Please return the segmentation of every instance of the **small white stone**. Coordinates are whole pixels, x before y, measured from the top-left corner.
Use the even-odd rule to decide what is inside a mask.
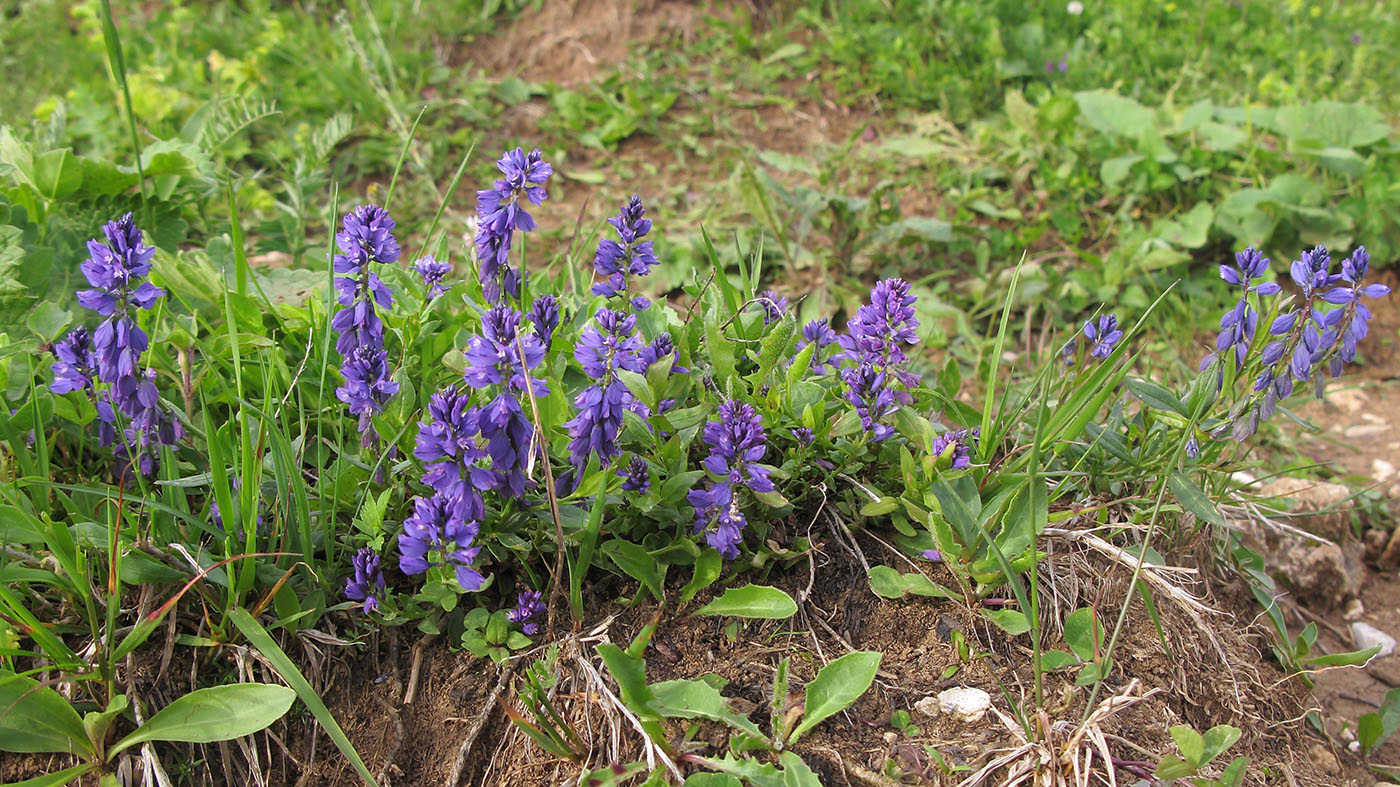
[[[915,709],[927,716],[932,717],[938,715],[940,710],[938,697],[930,695],[922,699],[915,703]]]
[[[952,716],[959,721],[969,723],[980,721],[991,707],[991,696],[985,691],[977,688],[959,687],[940,692],[937,696],[938,706],[941,712]]]
[[[1371,625],[1364,622],[1359,621],[1351,623],[1351,629],[1357,650],[1365,650],[1379,646],[1380,650],[1376,657],[1386,657],[1395,652],[1397,642],[1395,638]]]
[[[1070,0],[1066,7],[1067,13],[1074,16],[1078,16],[1082,14],[1084,10],[1084,4],[1079,0]]]
[[[1361,745],[1359,741],[1353,740],[1347,746],[1348,750],[1353,753],[1359,753],[1361,750]]]
[[[1232,474],[1232,480],[1241,486],[1246,487],[1253,485],[1257,481],[1256,477],[1249,473],[1244,471],[1237,471]]]
[[[1374,459],[1372,465],[1372,478],[1380,483],[1388,480],[1396,475],[1397,470],[1394,464],[1386,460],[1380,459]]]
[[[1347,438],[1356,439],[1362,439],[1374,437],[1384,434],[1390,430],[1389,424],[1358,424],[1346,428],[1343,433]]]

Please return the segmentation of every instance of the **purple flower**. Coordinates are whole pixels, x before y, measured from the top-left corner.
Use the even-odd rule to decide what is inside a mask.
[[[552,167],[542,159],[540,151],[536,149],[527,154],[520,147],[506,153],[496,164],[503,177],[495,181],[493,187],[478,191],[478,220],[475,241],[480,268],[479,277],[485,297],[492,303],[499,303],[505,295],[520,297],[520,276],[508,263],[514,231],[529,232],[535,228],[535,222],[522,203],[522,198],[538,206],[548,197],[544,185],[553,173]]]
[[[941,562],[943,558],[940,551],[936,549],[927,549],[922,552],[921,555],[925,560],[932,562]]]
[[[514,392],[525,391],[528,370],[534,370],[544,360],[545,348],[536,334],[518,332],[522,315],[507,304],[496,304],[482,318],[481,333],[469,339],[465,353],[467,365],[463,378],[470,387],[480,389],[495,385],[502,385]],[[536,397],[548,396],[549,391],[544,379],[530,377],[531,389]]]
[[[477,521],[463,520],[459,501],[440,494],[436,494],[429,498],[414,497],[414,514],[403,522],[403,532],[399,535],[400,569],[407,574],[425,573],[432,566],[449,565],[453,568],[458,582],[465,591],[479,590],[485,578],[472,566],[481,548],[472,544],[479,530]]]
[[[814,443],[815,437],[813,430],[805,427],[798,427],[791,430],[793,436],[799,445],[805,448],[810,446]]]
[[[93,356],[91,336],[85,327],[79,325],[54,344],[52,351],[58,360],[52,366],[54,378],[50,385],[52,393],[63,394],[74,391],[84,391],[90,394],[94,391],[94,379],[97,374],[96,363]]]
[[[380,347],[362,345],[353,348],[345,359],[341,371],[346,383],[336,389],[337,398],[348,405],[350,413],[358,416],[363,448],[371,448],[377,444],[379,436],[372,423],[373,415],[382,411],[384,403],[399,390],[399,384],[390,378],[386,351]]]
[[[1188,440],[1185,446],[1185,452],[1188,457],[1192,459],[1198,458],[1200,453],[1200,445],[1196,436],[1192,435]]]
[[[645,217],[645,210],[639,196],[635,194],[616,216],[608,220],[616,232],[618,239],[605,238],[600,241],[595,254],[594,266],[596,274],[606,278],[593,285],[591,291],[596,295],[624,298],[628,293],[630,278],[646,276],[658,263],[651,240],[642,240],[651,230],[651,221]],[[650,301],[639,294],[631,299],[632,307],[639,311],[648,308]]]
[[[765,326],[781,320],[789,307],[789,300],[771,289],[767,289],[758,296],[757,300],[764,310],[764,322]]]
[[[439,261],[429,254],[417,260],[412,269],[419,274],[428,290],[427,298],[432,299],[444,294],[451,286],[443,286],[441,282],[451,270],[450,264],[445,261]]]
[[[447,388],[433,395],[428,406],[429,421],[419,423],[414,456],[427,465],[421,482],[448,499],[455,499],[461,508],[457,515],[462,519],[479,521],[484,518],[484,503],[480,492],[505,486],[505,474],[491,469],[491,455],[481,434],[481,411],[470,405],[469,397],[455,388]]]
[[[918,384],[920,377],[905,370],[909,360],[904,350],[917,343],[918,322],[913,306],[917,299],[910,292],[910,285],[901,279],[893,278],[880,281],[872,291],[870,303],[860,307],[847,325],[847,333],[837,337],[843,351],[833,361],[837,363],[853,363],[840,373],[847,387],[846,399],[856,407],[865,428],[873,433],[877,441],[893,434],[892,428],[879,422],[895,411],[898,405],[910,405],[913,400],[909,390]]]
[[[538,619],[545,614],[546,610],[541,591],[533,590],[524,590],[519,592],[515,607],[507,613],[508,621],[521,624],[521,629],[524,634],[533,636],[538,630]]]
[[[645,417],[649,415],[617,377],[617,370],[621,369],[644,374],[647,368],[642,358],[643,344],[635,334],[636,316],[602,307],[595,315],[595,320],[580,335],[574,355],[588,377],[598,381],[578,394],[573,403],[579,412],[568,423],[570,438],[570,459],[578,477],[586,466],[590,454],[596,454],[605,467],[621,452],[616,441],[622,425],[624,409],[632,409]]]
[[[701,435],[711,451],[701,464],[712,476],[720,479],[706,489],[692,489],[687,496],[696,513],[695,533],[706,532],[707,543],[714,547],[727,559],[737,558],[746,519],[739,506],[738,493],[744,487],[757,494],[775,491],[767,468],[757,463],[763,458],[766,448],[761,418],[750,404],[727,399],[718,409],[719,420],[706,422]]]
[[[1117,343],[1123,337],[1123,331],[1118,328],[1118,322],[1115,314],[1107,314],[1100,316],[1097,328],[1092,321],[1086,321],[1083,327],[1083,332],[1086,338],[1092,343],[1090,355],[1102,359],[1108,358]]]
[[[959,470],[971,467],[971,459],[970,455],[972,444],[980,433],[980,428],[971,430],[965,429],[948,431],[935,437],[931,446],[931,453],[935,460],[941,463],[946,460],[951,469]]]
[[[105,243],[93,238],[88,243],[89,259],[80,267],[91,288],[77,292],[78,303],[106,317],[89,336],[84,328],[77,328],[55,346],[56,362],[51,390],[58,394],[82,389],[91,395],[97,412],[97,433],[100,445],[115,447],[118,480],[126,484],[130,467],[148,476],[159,467],[159,445],[172,445],[183,437],[183,425],[162,408],[153,369],[140,370],[140,360],[150,341],[135,319],[136,310],[150,309],[165,291],[142,279],[150,273],[155,249],[144,245],[143,234],[129,213],[103,227]],[[97,390],[97,381],[107,384],[103,390]]]
[[[1254,285],[1250,282],[1260,277],[1266,272],[1270,262],[1256,249],[1251,247],[1236,254],[1236,265],[1220,265],[1220,275],[1227,283],[1241,288],[1240,298],[1236,304],[1220,318],[1220,330],[1216,343],[1216,351],[1206,356],[1201,363],[1202,371],[1212,365],[1219,355],[1228,352],[1233,354],[1237,370],[1243,369],[1244,361],[1257,330],[1259,316],[1250,303],[1248,296],[1252,293],[1262,296],[1277,294],[1280,290],[1279,285],[1270,282]],[[1223,384],[1223,366],[1219,373],[1217,385]]]
[[[882,441],[893,435],[894,428],[880,421],[897,411],[896,392],[889,387],[886,374],[868,363],[842,369],[841,376],[846,386],[845,398],[855,408],[864,428],[871,432],[875,441]]]
[[[650,471],[645,459],[638,455],[634,455],[627,467],[618,469],[617,474],[624,478],[622,490],[644,494],[649,490],[651,483]]]
[[[1339,341],[1336,357],[1347,363],[1354,361],[1357,342],[1366,336],[1372,315],[1368,307],[1359,300],[1363,296],[1374,299],[1387,295],[1391,291],[1387,285],[1376,283],[1367,285],[1363,283],[1370,262],[1369,251],[1362,245],[1356,249],[1350,257],[1343,261],[1340,277],[1341,285],[1323,294],[1323,301],[1344,307],[1329,312],[1324,320],[1325,325],[1337,334]],[[1340,363],[1335,368],[1340,371]]]
[[[347,580],[344,595],[349,599],[363,602],[363,612],[367,614],[378,609],[378,601],[375,594],[384,592],[386,584],[380,565],[380,558],[370,547],[363,547],[352,557],[353,573]]]
[[[78,291],[77,298],[79,304],[104,316],[125,315],[131,306],[149,310],[165,291],[142,279],[149,274],[156,249],[144,245],[142,232],[135,224],[131,212],[103,226],[103,232],[107,243],[92,238],[87,244],[90,257],[79,267],[93,289]]]
[[[536,298],[531,305],[530,318],[535,334],[547,352],[551,347],[553,334],[560,322],[560,312],[557,300],[553,295],[545,294]]]
[[[816,347],[811,358],[810,369],[811,374],[819,375],[823,374],[827,367],[822,357],[822,349],[837,343],[839,337],[830,326],[828,318],[821,318],[810,321],[803,328],[801,337],[795,346],[795,353],[800,352],[809,344],[815,343]],[[836,364],[832,363],[831,368],[835,370]]]
[[[689,374],[689,369],[679,364],[680,352],[674,345],[670,332],[662,332],[651,344],[642,348],[640,352],[641,361],[644,369],[648,369],[660,360],[669,357],[673,362],[667,374]]]
[[[388,264],[398,261],[400,249],[392,233],[395,223],[383,208],[373,204],[358,206],[342,219],[342,231],[335,236],[339,252],[333,258],[333,270],[340,275],[335,280],[338,303],[343,307],[331,318],[331,326],[338,334],[336,349],[343,357],[341,371],[345,384],[337,389],[337,397],[348,405],[351,413],[358,416],[362,447],[369,449],[378,443],[379,437],[372,423],[372,417],[399,388],[391,378],[384,343],[383,326],[375,307],[387,309],[393,305],[393,293],[371,268],[371,263]]]

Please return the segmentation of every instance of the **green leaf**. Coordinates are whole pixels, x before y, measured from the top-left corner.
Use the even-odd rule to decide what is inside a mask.
[[[1201,735],[1188,725],[1175,725],[1170,728],[1171,736],[1178,746],[1186,763],[1194,769],[1199,769],[1205,762],[1203,757],[1205,750],[1205,742]]]
[[[1204,746],[1201,764],[1203,766],[1211,762],[1237,742],[1241,736],[1241,730],[1232,726],[1223,724],[1213,727],[1202,736]]]
[[[1380,645],[1363,650],[1328,654],[1309,657],[1298,657],[1299,664],[1310,667],[1353,666],[1362,666],[1380,651]]]
[[[758,369],[746,379],[755,386],[765,381],[776,365],[781,361],[787,358],[796,334],[797,320],[789,313],[785,312],[782,318],[772,326],[762,340],[758,361]]]
[[[695,614],[699,615],[770,619],[787,619],[797,612],[797,604],[786,592],[772,587],[752,584],[726,590],[724,594],[698,610]]]
[[[1153,111],[1134,100],[1108,91],[1097,90],[1074,93],[1074,97],[1085,123],[1097,131],[1136,139],[1145,132],[1155,129],[1156,123]]]
[[[701,590],[712,584],[720,575],[723,565],[723,559],[715,548],[706,548],[695,560],[693,577],[681,591],[680,604],[685,605]]]
[[[696,773],[686,778],[683,787],[743,787],[742,782],[734,776],[726,773]]]
[[[1185,406],[1176,395],[1162,386],[1144,379],[1131,378],[1125,381],[1130,391],[1147,405],[1155,409],[1178,413],[1184,417],[1189,415]]]
[[[1051,671],[1077,665],[1081,663],[1080,659],[1073,654],[1069,652],[1058,650],[1043,651],[1040,660],[1040,669],[1043,671]]]
[[[651,705],[662,717],[691,719],[698,718],[725,723],[741,731],[756,737],[763,737],[761,729],[746,717],[731,710],[718,690],[703,680],[673,680],[650,685],[654,699]]]
[[[779,761],[783,768],[783,787],[824,787],[817,776],[795,752],[785,751],[779,755]]]
[[[92,756],[93,752],[81,718],[68,701],[57,692],[31,678],[4,670],[0,675],[0,750],[15,753],[71,753]]]
[[[614,644],[606,643],[597,646],[596,649],[612,677],[617,682],[620,692],[620,698],[627,707],[643,719],[655,720],[659,716],[653,708],[654,696],[645,679],[645,662],[642,658],[630,655]]]
[[[1064,639],[1081,661],[1088,662],[1095,661],[1100,650],[1106,642],[1105,632],[1093,609],[1085,607],[1074,611],[1064,621]]]
[[[659,601],[664,599],[662,586],[663,578],[656,559],[651,556],[644,547],[624,539],[616,538],[602,544],[600,551],[609,557],[619,568],[638,581]]]
[[[1204,521],[1223,527],[1225,523],[1223,518],[1215,504],[1189,475],[1183,471],[1177,470],[1172,473],[1168,480],[1171,490],[1178,501],[1185,509]]]
[[[90,764],[84,764],[48,774],[17,782],[6,783],[0,787],[62,787],[66,785],[78,783],[78,778],[95,770],[97,766]]]
[[[1116,186],[1126,179],[1130,173],[1133,165],[1146,158],[1138,153],[1116,157],[1105,160],[1101,166],[1100,176],[1105,186],[1112,188]]]
[[[323,729],[349,761],[363,780],[372,787],[377,787],[377,783],[350,741],[317,693],[291,660],[252,615],[240,607],[234,607],[229,614],[229,618],[254,647],[258,649],[280,676],[291,688],[312,713]]]
[[[264,729],[286,714],[296,697],[296,692],[287,687],[273,684],[241,683],[198,689],[175,700],[148,719],[142,726],[111,747],[107,755],[112,756],[129,747],[147,741],[162,741],[204,743],[235,739]]]
[[[872,591],[878,596],[891,599],[901,599],[911,594],[929,597],[953,599],[957,598],[951,591],[933,582],[922,573],[912,572],[901,574],[891,567],[881,565],[872,567],[869,572],[868,577]]]
[[[105,741],[112,725],[120,715],[128,709],[128,700],[124,694],[115,694],[105,710],[86,713],[83,718],[83,724],[89,741],[101,742]]]
[[[1189,777],[1195,775],[1196,769],[1174,755],[1166,755],[1159,762],[1155,770],[1155,775],[1164,780],[1174,780]]]
[[[1031,625],[1026,615],[1018,610],[1010,609],[988,610],[984,609],[980,612],[986,618],[1011,635],[1016,636],[1030,631]]]
[[[715,381],[722,389],[727,390],[727,381],[736,374],[734,354],[735,343],[726,339],[720,326],[720,310],[711,305],[705,311],[703,322],[705,334],[705,342],[714,370]],[[716,275],[723,276],[722,272]]]
[[[869,687],[875,678],[882,656],[880,652],[866,651],[856,651],[834,660],[826,665],[806,687],[803,720],[793,731],[788,740],[791,744],[826,719],[853,704]]]
[[[29,315],[26,320],[26,326],[47,343],[53,341],[72,323],[73,313],[60,307],[56,303],[46,300],[38,305]]]
[[[50,200],[60,199],[71,195],[81,187],[84,177],[83,169],[77,157],[67,148],[50,151],[34,159],[34,185],[41,195]]]

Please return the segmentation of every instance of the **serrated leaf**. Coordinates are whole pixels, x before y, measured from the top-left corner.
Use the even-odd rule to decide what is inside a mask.
[[[755,619],[786,619],[797,613],[797,604],[786,592],[773,587],[753,584],[727,589],[724,594],[699,609],[695,614],[711,616],[728,616]]]
[[[746,717],[733,711],[719,691],[703,680],[673,680],[650,685],[654,697],[652,708],[663,717],[692,719],[698,718],[725,723],[743,732],[758,737],[763,737],[760,728]]]
[[[834,660],[821,669],[812,681],[806,685],[803,719],[793,731],[789,738],[791,744],[826,719],[851,705],[863,695],[875,678],[882,656],[880,652],[866,651],[856,651]]]

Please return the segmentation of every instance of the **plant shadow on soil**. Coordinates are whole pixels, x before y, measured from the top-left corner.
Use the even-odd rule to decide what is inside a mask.
[[[924,599],[886,600],[872,594],[856,553],[833,536],[806,558],[766,578],[799,599],[810,584],[810,595],[792,620],[729,625],[730,619],[683,615],[708,600],[705,592],[683,611],[648,603],[627,608],[618,598],[631,584],[603,582],[588,597],[588,609],[603,610],[584,627],[582,654],[603,670],[592,646],[606,640],[625,646],[649,621],[662,617],[646,654],[648,682],[717,674],[729,682],[722,693],[765,730],[774,668],[785,655],[792,658],[792,691],[797,691],[826,662],[854,648],[880,651],[884,657],[874,685],[853,707],[825,722],[794,747],[825,785],[890,784],[879,776],[889,760],[899,766],[906,784],[956,784],[969,773],[943,774],[922,751],[930,744],[951,764],[979,766],[1024,742],[1012,730],[1013,702],[1033,714],[1031,659],[1028,636],[1010,637],[955,602]],[[1208,634],[1169,600],[1156,595],[1161,634],[1135,593],[1113,670],[1099,701],[1134,687],[1147,698],[1109,714],[1099,725],[1118,765],[1119,783],[1132,783],[1131,762],[1149,762],[1174,751],[1168,727],[1183,722],[1202,731],[1221,722],[1240,726],[1245,736],[1228,754],[1251,757],[1250,784],[1331,785],[1372,783],[1355,758],[1335,755],[1318,738],[1308,740],[1301,721],[1312,701],[1299,679],[1285,676],[1267,654],[1269,639],[1245,588],[1222,582],[1206,598],[1217,612],[1203,616]],[[375,637],[371,649],[343,663],[327,694],[328,703],[375,773],[388,773],[392,784],[446,784],[465,738],[480,724],[459,783],[478,785],[565,784],[577,779],[578,767],[547,754],[517,730],[490,700],[502,669],[436,643],[424,652],[415,701],[396,712],[397,698],[412,667],[409,647],[391,661],[386,637]],[[1092,605],[1111,627],[1131,569],[1077,544],[1057,544],[1042,566],[1045,617],[1057,621],[1077,606]],[[559,708],[592,747],[592,767],[645,758],[637,731],[605,710],[606,700],[570,680],[570,656],[561,654]],[[994,712],[973,724],[915,710],[918,700],[956,685],[982,688],[992,696]],[[1073,686],[1073,675],[1054,673],[1045,679],[1046,715],[1061,745],[1082,717],[1089,690]],[[300,784],[355,785],[358,779],[321,735],[316,759],[303,772]],[[727,748],[728,728],[705,722],[691,739],[698,755],[720,757]],[[900,733],[889,724],[895,710],[906,710],[920,729],[916,737]],[[972,647],[972,659],[960,663],[953,634],[960,631]],[[863,553],[875,557],[882,548],[875,539],[857,534]],[[677,742],[686,728],[673,721],[667,730]],[[1045,646],[1064,648],[1057,634],[1046,634]],[[948,582],[945,568],[934,567],[931,578]],[[1000,784],[1005,770],[991,774],[985,784]]]

